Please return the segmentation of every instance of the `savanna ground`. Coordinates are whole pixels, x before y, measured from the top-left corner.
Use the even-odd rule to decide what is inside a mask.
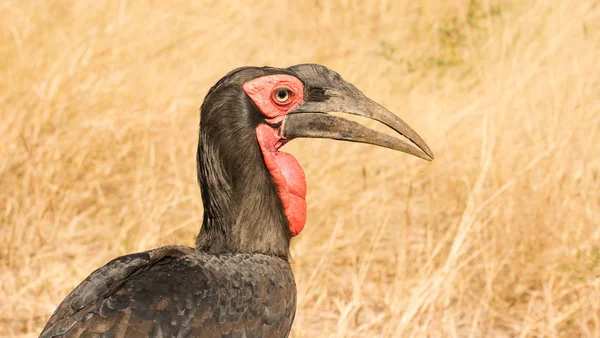
[[[252,1],[161,2],[8,0],[0,2],[0,295],[0,336],[36,336],[58,303],[80,280],[115,256],[173,243],[192,245],[202,219],[202,207],[195,173],[198,109],[209,87],[228,71],[243,64],[285,66],[306,62],[321,63],[335,70],[403,118],[422,135],[437,156],[431,163],[382,148],[324,140],[298,140],[285,147],[303,164],[309,183],[307,228],[292,243],[293,265],[298,285],[299,301],[293,337],[578,337],[600,337],[600,4],[596,1],[468,1]]]

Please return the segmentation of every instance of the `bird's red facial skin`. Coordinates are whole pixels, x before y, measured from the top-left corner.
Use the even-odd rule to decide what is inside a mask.
[[[267,122],[272,123],[279,123],[289,111],[303,103],[303,85],[301,81],[294,76],[282,74],[275,75],[265,76],[251,80],[243,84],[242,88],[266,118]],[[274,91],[280,88],[285,88],[289,89],[290,97],[287,101],[282,103],[277,101],[274,96]]]
[[[285,115],[303,102],[303,84],[293,76],[280,74],[257,78],[247,82],[243,86],[244,90],[265,117],[266,122],[273,124],[283,122],[278,131],[267,124],[259,124],[256,128],[257,139],[267,168],[272,177],[277,189],[277,194],[281,201],[293,237],[299,234],[305,225],[307,212],[306,197],[306,181],[304,173],[298,161],[291,155],[278,149],[289,141],[284,138],[280,131],[282,131]],[[279,103],[273,93],[280,88],[289,88],[290,95],[289,99]]]

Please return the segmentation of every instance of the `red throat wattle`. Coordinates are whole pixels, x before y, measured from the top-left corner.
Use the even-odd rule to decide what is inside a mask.
[[[306,181],[304,172],[297,160],[290,154],[278,151],[287,141],[277,130],[266,124],[259,124],[256,128],[257,139],[267,168],[271,175],[276,186],[277,194],[281,201],[285,215],[288,219],[291,236],[297,236],[305,226],[307,212],[306,199]],[[254,79],[245,83],[242,88],[265,116],[267,122],[272,124],[283,123],[279,129],[283,131],[283,126],[285,115],[303,102],[303,85],[298,79],[290,75],[278,74]],[[289,91],[289,99],[283,102],[279,102],[274,99],[274,91],[281,90],[281,87]]]
[[[278,151],[279,146],[282,145],[276,131],[269,126],[261,123],[256,129],[257,138],[261,149],[266,166],[270,173],[277,188],[277,194],[281,201],[286,216],[288,220],[290,229],[292,236],[299,234],[305,225],[307,211],[306,200],[306,181],[304,172],[297,160],[290,154]]]

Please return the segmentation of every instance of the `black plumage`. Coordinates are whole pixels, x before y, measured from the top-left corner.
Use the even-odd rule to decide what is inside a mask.
[[[263,158],[264,151],[257,141],[257,126],[266,124],[285,141],[298,137],[321,137],[369,143],[407,152],[425,159],[432,159],[433,155],[422,139],[402,121],[369,99],[335,73],[322,66],[307,64],[283,69],[267,67],[243,67],[230,72],[209,91],[201,108],[200,132],[197,155],[198,173],[204,208],[203,224],[196,241],[196,247],[169,246],[117,258],[95,271],[70,293],[58,307],[41,333],[41,337],[288,337],[296,310],[296,286],[288,259],[291,236],[290,226],[276,181]],[[270,123],[264,113],[242,88],[247,81],[280,73],[298,79],[302,85],[303,103],[282,115],[278,123]],[[381,121],[411,140],[419,149],[386,135],[375,132],[356,123],[326,113],[330,111],[340,111],[364,116]]]
[[[94,272],[79,285],[61,304],[44,329],[42,337],[76,336],[133,337],[281,337],[286,336],[294,317],[296,301],[296,289],[291,269],[286,260],[271,255],[239,253],[208,254],[188,247],[169,246],[120,257]]]

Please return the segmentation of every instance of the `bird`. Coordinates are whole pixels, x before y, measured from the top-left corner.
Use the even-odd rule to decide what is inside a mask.
[[[297,298],[295,281],[289,261],[291,239],[302,231],[307,220],[306,179],[302,168],[293,155],[279,150],[288,142],[297,138],[322,138],[370,144],[403,152],[430,161],[434,159],[434,155],[423,139],[406,123],[381,105],[370,99],[356,87],[342,78],[338,73],[318,64],[300,64],[285,68],[245,66],[230,71],[209,90],[201,106],[197,156],[197,173],[204,210],[202,225],[193,247],[172,245],[118,257],[93,272],[67,295],[54,312],[41,332],[41,337],[288,337],[295,317]],[[362,116],[383,123],[397,134],[390,136],[338,115],[332,112]]]

